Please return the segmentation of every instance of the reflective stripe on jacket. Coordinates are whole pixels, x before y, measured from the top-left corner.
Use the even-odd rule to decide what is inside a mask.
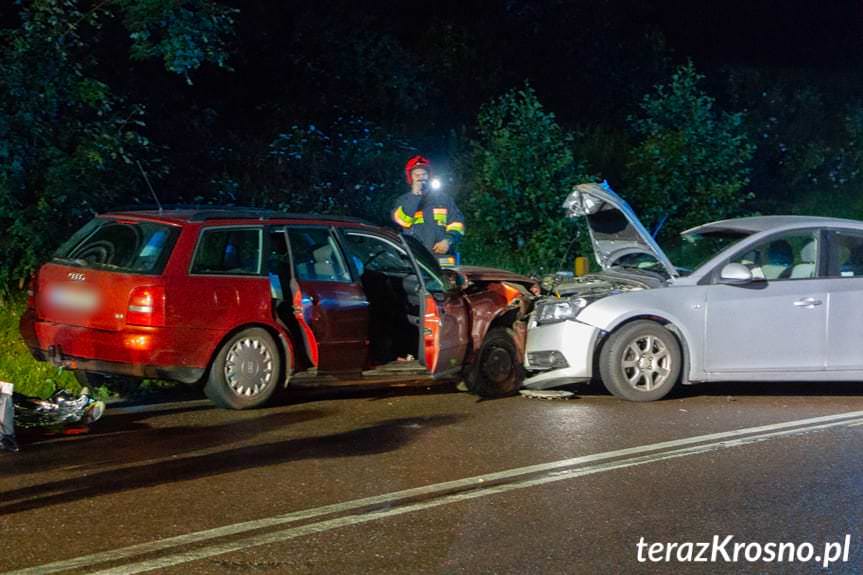
[[[465,234],[464,216],[451,198],[445,194],[438,192],[431,192],[424,196],[420,196],[409,192],[399,197],[393,210],[392,215],[394,222],[401,227],[405,233],[413,236],[431,250],[434,244],[444,239],[449,240],[451,250]]]

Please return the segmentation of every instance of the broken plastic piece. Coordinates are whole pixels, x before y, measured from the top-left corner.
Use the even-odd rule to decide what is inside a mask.
[[[575,395],[573,392],[562,390],[539,390],[523,389],[518,392],[525,397],[535,399],[540,399],[553,400],[558,399],[567,400]]]

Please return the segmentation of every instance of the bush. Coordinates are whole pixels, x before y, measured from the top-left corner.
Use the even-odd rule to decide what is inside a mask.
[[[735,215],[752,195],[743,191],[748,182],[749,162],[755,149],[746,132],[743,114],[719,111],[714,107],[715,101],[698,86],[703,78],[690,63],[675,70],[669,85],[658,85],[654,92],[645,96],[641,105],[641,115],[629,119],[630,123],[640,141],[630,152],[627,167],[625,194],[647,225],[654,225],[668,218],[662,234],[670,236],[690,226]]]
[[[467,227],[465,240],[461,248],[464,260],[471,264],[493,265],[527,273],[539,273],[555,271],[562,266],[570,268],[566,261],[572,257],[577,234],[574,223],[565,218],[562,205],[574,184],[590,179],[583,175],[583,166],[575,161],[571,149],[573,138],[557,124],[554,114],[546,112],[532,89],[527,86],[510,92],[486,105],[480,111],[474,136],[459,163],[467,189],[460,202],[466,217]]]
[[[31,355],[19,333],[18,324],[25,307],[22,295],[16,294],[4,302],[0,302],[0,380],[11,382],[15,385],[15,391],[27,395],[47,398],[58,388],[65,388],[76,392],[81,388],[72,373],[45,362],[36,361]]]
[[[56,240],[66,237],[95,212],[149,198],[136,163],[154,160],[153,146],[144,134],[144,109],[115,94],[100,76],[100,63],[95,49],[106,22],[122,19],[131,35],[133,58],[162,57],[167,70],[186,76],[206,61],[225,66],[225,43],[231,31],[233,10],[201,0],[169,0],[100,2],[94,6],[78,0],[44,0],[18,4],[19,27],[0,30],[0,231],[0,296],[13,290],[56,248]],[[151,161],[149,173],[158,173]]]
[[[252,203],[286,211],[313,212],[361,217],[379,223],[389,222],[389,213],[395,198],[405,191],[402,167],[405,160],[414,150],[406,143],[390,135],[379,127],[361,118],[339,118],[324,129],[314,124],[296,125],[278,135],[269,147],[267,157],[261,162],[263,179],[255,189],[257,194]]]

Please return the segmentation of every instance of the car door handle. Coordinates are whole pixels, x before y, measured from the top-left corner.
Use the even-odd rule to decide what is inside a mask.
[[[816,306],[822,305],[822,301],[811,297],[807,297],[796,301],[792,304],[796,307],[813,308]]]

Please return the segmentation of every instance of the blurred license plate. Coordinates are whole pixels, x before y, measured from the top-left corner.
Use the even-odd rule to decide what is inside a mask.
[[[80,312],[90,312],[98,309],[99,301],[98,293],[91,289],[79,287],[70,287],[62,285],[54,286],[50,291],[48,298],[49,304],[59,309]]]

